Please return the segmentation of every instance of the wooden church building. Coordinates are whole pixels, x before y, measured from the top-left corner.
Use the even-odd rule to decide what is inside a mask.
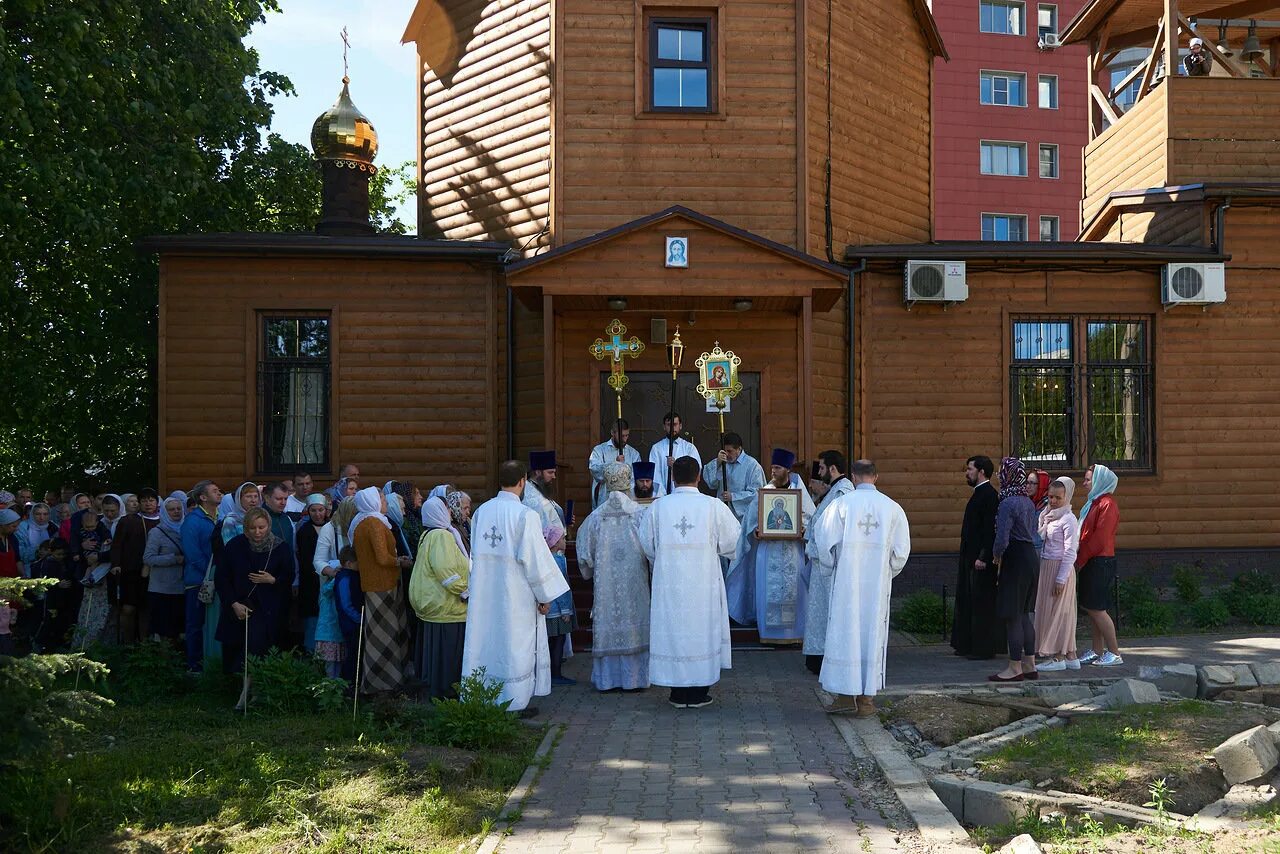
[[[165,236],[150,242],[160,257],[160,480],[169,489],[214,476],[226,485],[305,470],[330,483],[343,463],[357,463],[368,481],[454,482],[482,501],[494,492],[497,462],[546,447],[558,450],[561,498],[588,503],[587,458],[615,413],[608,366],[587,352],[614,318],[647,345],[632,361],[623,409],[642,455],[661,432],[661,415],[674,405],[705,458],[716,451],[719,426],[695,392],[694,357],[718,344],[740,356],[743,388],[726,419],[758,459],[780,445],[808,461],[828,447],[877,460],[883,489],[902,503],[912,523],[915,583],[934,583],[953,573],[967,456],[1015,454],[1058,475],[1102,461],[1120,473],[1121,545],[1135,566],[1180,560],[1266,566],[1280,553],[1280,505],[1270,499],[1266,475],[1280,460],[1280,255],[1277,33],[1263,32],[1264,53],[1199,79],[1162,73],[1191,37],[1190,20],[1229,19],[1263,16],[1265,3],[1174,0],[1091,0],[1062,35],[1091,45],[1092,140],[1085,152],[1081,243],[931,242],[931,67],[946,53],[925,0],[420,0],[403,36],[418,49],[420,82],[418,238],[374,235],[367,223],[367,187],[377,138],[346,92],[317,122],[312,141],[325,176],[325,216],[316,234]],[[1107,69],[1117,50],[1155,43],[1158,49],[1133,77],[1142,95],[1123,112]],[[665,346],[678,328],[685,350],[673,405]]]

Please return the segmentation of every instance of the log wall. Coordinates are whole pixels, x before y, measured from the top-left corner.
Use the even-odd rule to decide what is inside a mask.
[[[910,519],[915,553],[954,552],[958,546],[958,528],[968,491],[963,478],[964,460],[980,452],[998,460],[1009,446],[1009,317],[1018,314],[1140,314],[1149,318],[1154,342],[1155,474],[1120,474],[1120,549],[1280,548],[1280,508],[1266,496],[1267,485],[1243,474],[1249,464],[1280,458],[1280,435],[1273,426],[1280,413],[1280,328],[1272,321],[1280,305],[1273,283],[1280,266],[1280,236],[1272,210],[1254,209],[1228,213],[1228,250],[1238,253],[1227,273],[1228,303],[1202,311],[1198,306],[1162,310],[1157,270],[1102,275],[1064,272],[1018,274],[981,272],[969,267],[970,300],[946,311],[933,307],[902,308],[900,275],[876,274],[858,277],[867,300],[867,452],[879,465],[882,489],[904,505]],[[1078,489],[1076,507],[1085,499]]]
[[[1108,195],[1114,191],[1165,186],[1169,151],[1168,85],[1162,83],[1136,104],[1120,120],[1090,142],[1084,152],[1084,174],[1082,192],[1082,226],[1087,224],[1105,203]]]
[[[418,45],[419,67],[422,71],[418,234],[425,237],[478,238],[523,243],[549,224],[551,197],[551,112],[552,108],[551,5],[547,0],[454,0],[439,4],[445,12],[420,34]]]
[[[331,402],[332,437],[329,465],[309,468],[318,485],[332,484],[339,464],[357,463],[365,485],[406,478],[428,486],[448,480],[480,495],[494,488],[498,455],[505,444],[503,341],[505,291],[492,270],[461,263],[363,259],[164,256],[162,260],[159,387],[160,487],[167,492],[212,477],[226,489],[248,479],[263,480],[282,473],[257,470],[257,371],[261,311],[321,311],[330,312],[333,392]]]
[[[1280,132],[1277,128],[1277,118],[1280,114],[1280,81],[1262,78],[1237,79],[1226,77],[1178,78],[1169,91],[1169,118],[1168,183],[1172,185],[1205,182],[1276,181],[1280,174]]]

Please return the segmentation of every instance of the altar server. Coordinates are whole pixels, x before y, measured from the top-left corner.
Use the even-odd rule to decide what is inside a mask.
[[[836,697],[827,712],[855,711],[862,718],[876,713],[872,698],[884,685],[892,578],[902,570],[911,551],[907,516],[899,505],[876,489],[877,473],[873,462],[861,459],[851,466],[854,490],[838,499],[821,517],[814,533],[818,571],[833,575],[830,610],[820,680],[822,687]]]
[[[731,667],[730,630],[720,558],[733,555],[741,527],[723,501],[699,493],[700,463],[695,457],[680,457],[671,469],[676,487],[672,493],[655,500],[641,520],[639,532],[641,545],[654,568],[651,608],[650,677],[654,684],[671,687],[670,703],[677,708],[700,708],[710,704],[709,688],[719,680],[720,671]]]
[[[545,542],[539,514],[520,503],[526,486],[525,465],[517,460],[502,463],[498,473],[499,495],[479,507],[472,518],[472,564],[463,663],[464,678],[483,666],[486,678],[503,683],[499,701],[510,701],[509,709],[531,717],[537,711],[528,707],[531,697],[549,695],[551,686],[550,662],[544,618],[552,602],[570,589]]]
[[[593,448],[588,461],[588,468],[592,478],[592,510],[597,507],[607,498],[607,490],[604,483],[605,469],[612,463],[617,462],[630,466],[641,461],[640,453],[629,444],[630,431],[629,424],[625,419],[618,418],[615,422],[609,439]]]
[[[692,443],[681,436],[683,425],[681,417],[677,412],[668,412],[663,419],[665,434],[650,449],[648,461],[654,464],[654,495],[670,494],[676,486],[669,476],[669,469],[676,459],[686,456],[692,457],[701,465],[701,457],[697,449]]]

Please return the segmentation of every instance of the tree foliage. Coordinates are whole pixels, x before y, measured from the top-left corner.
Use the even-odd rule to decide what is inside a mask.
[[[288,78],[260,68],[258,55],[243,42],[252,26],[279,8],[274,0],[6,0],[0,7],[0,259],[6,292],[0,317],[8,405],[0,409],[0,484],[51,487],[64,480],[142,484],[155,476],[156,259],[138,249],[136,241],[153,234],[240,231],[310,231],[319,215],[319,177],[308,150],[268,133],[272,98],[294,94]],[[373,190],[376,222],[386,230],[404,231],[389,214],[392,200],[403,193],[403,169],[383,170]]]

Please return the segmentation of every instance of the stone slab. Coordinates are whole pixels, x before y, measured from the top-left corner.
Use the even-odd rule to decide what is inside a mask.
[[[1238,822],[1248,820],[1250,811],[1266,806],[1276,799],[1278,791],[1272,786],[1234,785],[1223,798],[1204,807],[1193,816],[1189,825],[1193,829],[1208,832],[1212,832],[1229,828]]]
[[[1077,702],[1089,699],[1093,694],[1092,688],[1082,685],[1051,685],[1037,685],[1035,691],[1039,698],[1050,706],[1057,707],[1067,703]]]
[[[1280,749],[1277,745],[1274,734],[1268,731],[1267,727],[1260,725],[1234,735],[1213,750],[1213,756],[1228,783],[1234,785],[1260,779],[1275,770],[1280,761]]]
[[[1152,683],[1161,691],[1192,698],[1197,696],[1198,680],[1196,666],[1186,663],[1179,663],[1170,665],[1152,666],[1143,666],[1139,668],[1138,678]]]
[[[1160,702],[1159,690],[1153,683],[1133,679],[1125,678],[1117,681],[1108,687],[1106,694],[1110,707],[1117,708],[1140,704],[1156,704]]]
[[[1043,849],[1030,834],[1022,834],[1010,840],[1006,845],[999,849],[998,854],[1043,854]]]
[[[1211,698],[1227,689],[1245,689],[1257,687],[1258,683],[1249,665],[1241,664],[1237,665],[1208,665],[1198,668],[1198,685],[1197,695],[1201,698]]]
[[[1273,662],[1254,663],[1249,666],[1257,682],[1261,686],[1276,686],[1280,685],[1280,661]]]
[[[971,781],[952,775],[940,774],[929,779],[929,785],[942,803],[956,818],[962,819],[964,814],[964,792]]]
[[[1011,787],[1000,784],[981,781],[973,781],[965,789],[963,802],[964,812],[963,822],[969,825],[993,827],[1009,822],[1021,816],[1025,811],[1025,806],[1006,794]]]

